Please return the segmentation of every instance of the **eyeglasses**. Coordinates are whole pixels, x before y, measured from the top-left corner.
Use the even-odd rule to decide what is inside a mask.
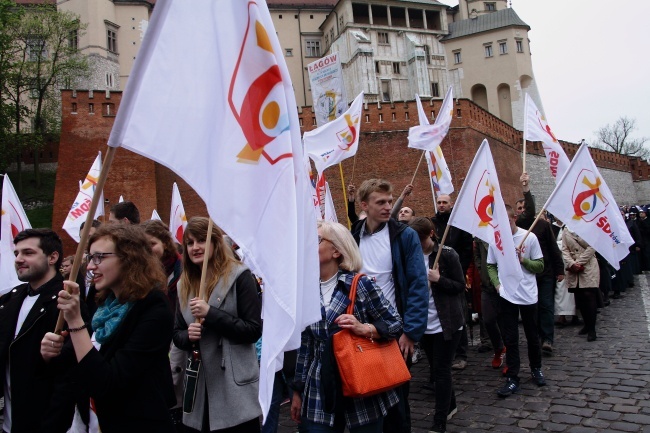
[[[106,256],[114,255],[117,253],[96,253],[92,254],[86,254],[86,259],[88,262],[92,261],[95,265],[99,265]]]
[[[332,242],[327,239],[320,236],[318,236],[318,244],[322,243],[322,241],[327,241]]]

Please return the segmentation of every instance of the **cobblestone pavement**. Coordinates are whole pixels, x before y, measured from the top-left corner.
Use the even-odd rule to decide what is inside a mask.
[[[448,424],[447,431],[451,433],[471,432],[566,432],[575,433],[608,432],[650,432],[650,274],[635,277],[636,285],[625,293],[623,298],[612,301],[598,316],[596,342],[587,343],[585,336],[578,336],[579,327],[555,328],[555,349],[553,357],[543,356],[543,370],[548,382],[548,386],[539,388],[530,380],[523,329],[520,329],[520,347],[522,356],[521,391],[505,399],[498,398],[494,391],[505,382],[499,371],[490,367],[491,353],[479,354],[475,346],[470,348],[467,369],[454,373],[454,382],[458,403],[458,412]],[[413,367],[410,399],[414,433],[426,433],[432,424],[434,400],[433,395],[421,387],[428,378],[428,362],[424,359]],[[296,424],[289,419],[289,405],[282,407],[279,433],[296,432]],[[474,338],[478,340],[478,326]]]

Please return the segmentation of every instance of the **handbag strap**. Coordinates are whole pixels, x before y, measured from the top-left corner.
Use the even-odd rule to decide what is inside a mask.
[[[349,297],[350,301],[351,301],[346,310],[346,314],[353,314],[354,305],[356,298],[356,293],[358,284],[361,277],[365,276],[365,274],[359,273],[354,276],[351,286],[349,294]]]

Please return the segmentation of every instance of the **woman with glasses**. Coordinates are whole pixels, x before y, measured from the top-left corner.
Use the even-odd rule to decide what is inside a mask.
[[[223,230],[214,226],[208,243],[207,238],[209,219],[196,217],[188,222],[183,239],[183,271],[178,287],[179,306],[177,310],[174,332],[174,344],[191,355],[196,346],[200,351],[201,363],[194,393],[193,409],[183,414],[183,423],[189,432],[260,432],[258,417],[261,413],[258,398],[259,367],[254,344],[262,334],[261,304],[255,279],[247,267],[236,259],[230,246],[225,243]],[[207,253],[208,257],[204,299],[199,295],[203,261]]]
[[[102,433],[151,431],[169,433],[175,432],[168,409],[175,403],[168,354],[173,328],[173,316],[165,296],[166,278],[157,258],[152,252],[142,227],[127,225],[107,225],[99,228],[89,239],[88,269],[93,272],[99,306],[92,320],[93,340],[89,335],[80,312],[79,285],[70,281],[64,281],[68,291],[60,291],[58,299],[58,308],[63,312],[68,328],[61,336],[51,333],[46,334],[41,344],[41,354],[46,362],[54,362],[60,351],[65,336],[71,339],[78,364],[76,369],[77,381],[86,388],[96,412]]]
[[[389,409],[398,402],[397,394],[392,390],[365,398],[348,398],[341,395],[340,384],[331,379],[336,376],[327,360],[331,354],[331,348],[327,349],[330,337],[342,329],[347,329],[357,335],[378,340],[396,339],[402,332],[401,318],[372,280],[364,276],[359,281],[353,315],[345,314],[349,301],[348,296],[354,276],[363,265],[358,247],[349,230],[340,224],[327,221],[318,221],[319,244],[321,320],[304,329],[298,356],[294,386],[295,392],[292,399],[291,418],[300,423],[300,432],[343,432],[346,426],[351,433],[382,433],[383,419]],[[332,399],[331,394],[338,394]]]

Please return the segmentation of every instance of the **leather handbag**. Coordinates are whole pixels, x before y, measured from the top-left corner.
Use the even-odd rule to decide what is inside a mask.
[[[337,363],[342,385],[343,395],[347,397],[366,397],[384,392],[408,382],[411,378],[410,374],[396,340],[381,342],[355,335],[350,330],[344,329],[332,336],[333,348]],[[365,274],[356,274],[353,280],[349,295],[350,303],[347,308],[346,314],[353,314],[357,288],[360,278]]]

